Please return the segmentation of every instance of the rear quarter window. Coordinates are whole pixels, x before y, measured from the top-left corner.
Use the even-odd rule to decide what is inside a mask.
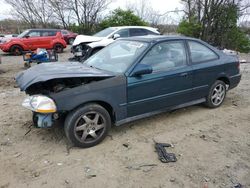
[[[198,42],[192,41],[188,41],[189,48],[190,52],[191,60],[193,64],[196,64],[208,61],[217,59],[219,58],[217,54],[212,50],[206,46]]]

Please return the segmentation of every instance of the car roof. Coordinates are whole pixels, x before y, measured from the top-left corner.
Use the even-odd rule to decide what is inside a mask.
[[[151,43],[152,42],[157,42],[169,40],[184,40],[186,39],[199,41],[201,40],[189,37],[174,35],[148,35],[144,36],[141,36],[125,38],[121,38],[120,40],[125,40],[147,42]]]
[[[113,26],[115,27],[110,27],[113,28],[117,29],[128,28],[132,28],[147,29],[153,31],[157,31],[158,29],[159,28],[155,28],[146,26]]]
[[[60,31],[62,29],[48,29],[50,28],[46,29],[42,29],[44,28],[39,29],[35,28],[37,29],[29,29],[27,30],[34,31]]]

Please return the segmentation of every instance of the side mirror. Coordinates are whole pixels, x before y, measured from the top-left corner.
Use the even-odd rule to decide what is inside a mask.
[[[26,35],[25,38],[30,38],[30,36],[28,35]]]
[[[121,37],[120,36],[119,34],[118,34],[114,34],[113,39],[115,40]]]
[[[132,74],[132,76],[138,76],[146,74],[151,74],[153,72],[152,67],[152,66],[145,64],[138,64],[135,68]]]

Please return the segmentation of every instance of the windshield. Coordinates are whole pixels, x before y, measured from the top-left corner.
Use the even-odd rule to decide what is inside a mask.
[[[29,31],[30,30],[26,30],[17,36],[19,37],[17,38],[23,38]]]
[[[148,44],[143,42],[133,41],[118,40],[97,53],[85,61],[85,63],[89,66],[108,71],[116,73],[124,73],[128,68],[137,58],[143,51],[147,48]]]
[[[103,30],[93,35],[93,36],[100,37],[106,37],[116,30],[115,28],[107,28]]]

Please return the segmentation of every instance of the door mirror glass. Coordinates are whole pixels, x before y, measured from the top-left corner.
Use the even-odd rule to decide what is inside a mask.
[[[26,34],[25,38],[29,38],[31,36],[27,35]]]
[[[114,34],[113,39],[115,40],[121,37],[120,36],[119,34],[118,34]]]
[[[153,70],[152,71],[152,66],[145,64],[138,64],[135,68],[132,74],[132,76],[138,76],[146,74],[151,74]]]

